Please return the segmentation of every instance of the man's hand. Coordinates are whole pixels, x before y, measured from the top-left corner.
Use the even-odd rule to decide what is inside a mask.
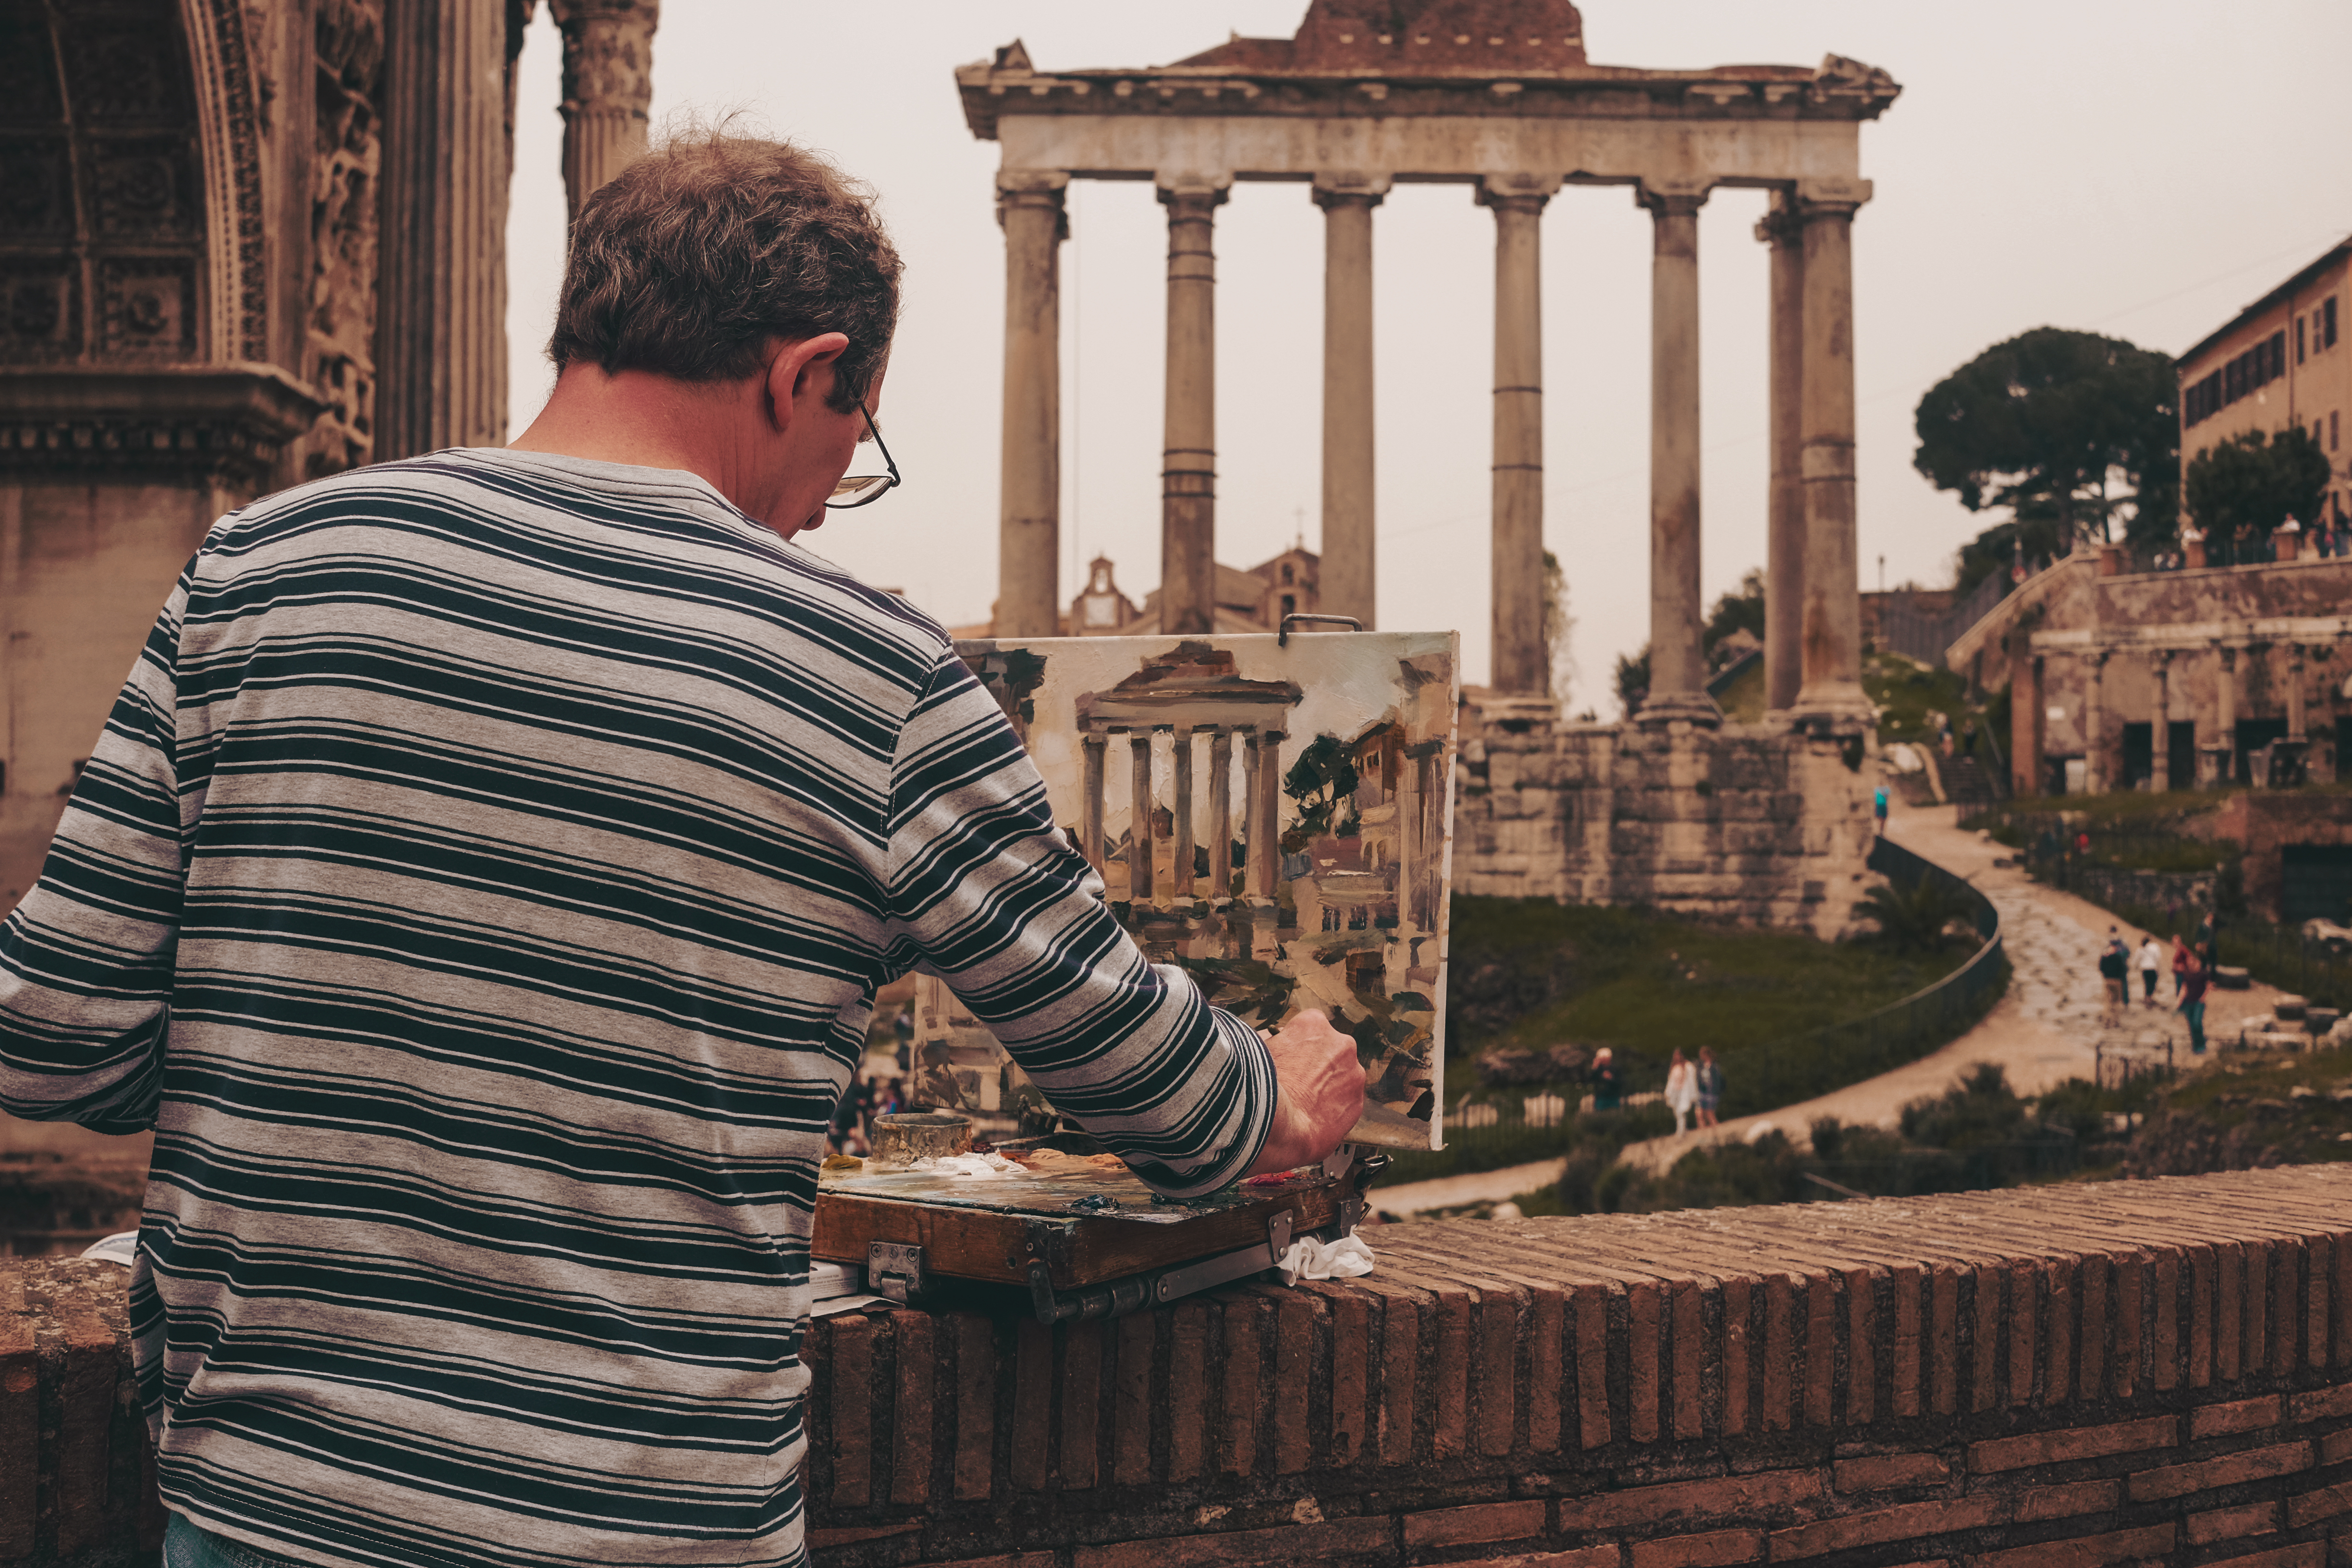
[[[1361,1115],[1366,1079],[1352,1039],[1334,1029],[1323,1013],[1311,1009],[1296,1015],[1268,1043],[1277,1077],[1277,1097],[1272,1130],[1251,1174],[1275,1173],[1320,1162],[1335,1149]]]

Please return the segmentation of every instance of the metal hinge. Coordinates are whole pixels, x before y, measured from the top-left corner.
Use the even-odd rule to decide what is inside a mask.
[[[924,1249],[919,1246],[876,1242],[869,1243],[867,1269],[867,1290],[903,1305],[922,1293],[925,1285]]]

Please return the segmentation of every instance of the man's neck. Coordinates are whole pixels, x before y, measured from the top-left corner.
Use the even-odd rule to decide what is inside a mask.
[[[752,516],[761,516],[760,498],[749,494],[746,480],[754,470],[736,447],[744,412],[736,405],[751,395],[751,387],[728,382],[690,388],[682,397],[680,383],[637,371],[608,374],[593,363],[574,363],[562,374],[548,402],[528,428],[509,444],[511,449],[579,458],[616,464],[689,472],[706,480],[728,500]]]

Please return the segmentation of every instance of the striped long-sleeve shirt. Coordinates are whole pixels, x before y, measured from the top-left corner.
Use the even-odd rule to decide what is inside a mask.
[[[1275,1095],[1270,1058],[1255,1034],[1138,953],[1052,820],[1043,785],[998,710],[930,620],[749,521],[692,475],[479,449],[364,469],[268,498],[216,524],[163,611],[68,805],[40,880],[0,932],[0,1108],[157,1137],[131,1300],[138,1359],[167,1505],[217,1533],[298,1560],[354,1566],[799,1563],[806,1254],[824,1127],[864,1042],[876,988],[917,965],[943,976],[1053,1100],[1167,1192],[1208,1191],[1244,1173],[1264,1145]]]

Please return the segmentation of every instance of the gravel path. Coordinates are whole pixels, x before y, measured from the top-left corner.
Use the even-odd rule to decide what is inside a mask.
[[[2008,992],[1987,1016],[1960,1038],[1917,1062],[1808,1101],[1725,1123],[1717,1129],[1629,1145],[1624,1159],[1660,1172],[1703,1142],[1744,1137],[1758,1122],[1768,1122],[1801,1142],[1819,1117],[1893,1128],[1909,1100],[1941,1092],[1978,1062],[1998,1062],[2019,1094],[2037,1094],[2069,1078],[2091,1076],[2101,1029],[2097,953],[2115,918],[2102,908],[2030,881],[2021,870],[1992,865],[2009,850],[1956,826],[1954,807],[1906,808],[1897,801],[1889,823],[1889,837],[1980,888],[1999,910],[2012,975]],[[1556,1181],[1565,1161],[1556,1160],[1379,1190],[1377,1206],[1400,1215],[1515,1196]],[[2272,1006],[2279,992],[2257,984],[2250,991],[2209,993],[2208,1037]],[[2146,1009],[2135,1004],[2116,1041],[2137,1036],[2143,1046],[2158,1047],[2168,1034],[2186,1060],[2187,1028],[2169,1008]],[[2170,994],[2168,972],[2160,994]],[[2136,946],[2139,931],[2125,931]]]

